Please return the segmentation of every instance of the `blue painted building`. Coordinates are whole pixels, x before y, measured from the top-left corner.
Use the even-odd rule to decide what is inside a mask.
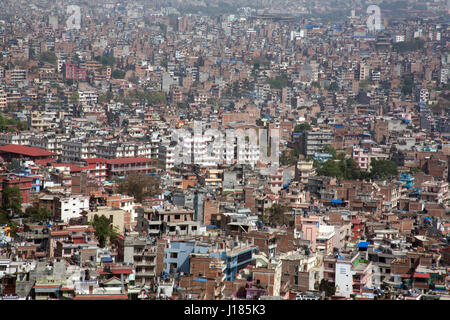
[[[405,183],[405,187],[409,190],[411,190],[414,186],[414,177],[407,173],[401,173],[399,180],[400,181],[404,183]]]
[[[324,162],[328,160],[332,160],[333,158],[334,157],[330,154],[326,153],[319,153],[315,152],[313,157],[315,161],[316,160],[322,162]]]
[[[238,247],[231,250],[225,250],[211,253],[211,257],[221,259],[226,265],[225,273],[226,275],[226,281],[233,281],[236,277],[237,273],[251,263],[254,259],[254,254],[258,251],[258,247],[254,246],[247,246],[243,247]]]
[[[31,178],[32,180],[31,186],[30,193],[39,193],[41,190],[41,176],[32,174],[31,170],[29,169],[21,169],[20,173],[16,173],[16,175],[20,177],[24,177]]]
[[[197,241],[193,240],[183,240],[181,241],[171,241],[169,247],[164,250],[165,254],[164,262],[165,266],[164,271],[169,274],[170,273],[190,273],[190,262],[189,255],[192,253],[209,253],[209,245],[203,245]]]

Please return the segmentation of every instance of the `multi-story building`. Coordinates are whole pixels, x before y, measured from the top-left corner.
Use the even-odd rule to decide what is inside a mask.
[[[33,135],[31,133],[19,132],[13,132],[9,133],[1,132],[0,135],[0,145],[29,145],[30,143],[30,139]]]
[[[0,193],[6,188],[18,188],[20,192],[22,199],[22,203],[26,204],[30,203],[31,198],[31,194],[33,179],[32,177],[21,176],[17,175],[4,175],[0,177]]]
[[[420,195],[421,199],[427,201],[441,203],[445,203],[449,199],[448,186],[448,182],[444,181],[427,181],[421,184],[422,188]]]
[[[79,66],[69,62],[64,63],[62,70],[64,75],[65,80],[66,79],[75,80],[85,80],[87,75],[87,70],[83,68],[80,68]]]
[[[333,138],[333,133],[328,130],[310,130],[312,131],[307,131],[304,137],[303,150],[303,154],[307,157],[314,157],[315,153],[323,153],[323,148],[327,145],[331,145]]]
[[[70,219],[75,218],[80,218],[82,212],[88,212],[90,208],[89,207],[89,197],[81,195],[73,195],[69,196],[61,195],[55,194],[57,195],[45,195],[39,198],[39,206],[48,209],[55,220],[59,220],[63,221],[67,223]]]
[[[79,91],[79,104],[83,106],[88,105],[94,105],[97,103],[98,99],[98,93],[97,93],[93,91]]]
[[[182,273],[188,274],[190,270],[190,253],[209,253],[209,245],[200,243],[195,240],[169,240],[168,245],[164,251],[165,252],[165,256],[164,260],[165,268],[164,270],[167,274]]]
[[[280,259],[282,262],[282,269],[281,284],[283,285],[289,283],[290,290],[305,292],[315,290],[323,277],[323,270],[322,266],[323,258],[322,254],[307,252],[300,252],[289,252],[281,255]]]
[[[10,70],[6,70],[5,73],[5,78],[6,82],[22,82],[27,80],[27,74],[28,74],[27,70],[23,69],[12,69]]]
[[[219,244],[220,247],[218,249],[214,249],[210,252],[210,256],[214,258],[218,258],[222,260],[226,264],[226,268],[224,273],[226,274],[226,281],[233,281],[240,270],[241,270],[251,263],[254,259],[254,254],[257,252],[258,248],[252,244],[246,244],[231,240],[231,243],[226,244],[226,243]]]
[[[126,158],[112,159],[106,160],[108,171],[108,177],[117,176],[125,176],[129,174],[146,174],[151,173],[155,171],[155,169],[152,165],[153,160],[149,158],[139,157],[135,157],[131,158]]]
[[[298,181],[304,184],[308,184],[308,178],[313,176],[317,174],[313,165],[314,161],[301,160],[299,161],[298,161],[296,166],[295,177],[296,181]]]
[[[126,236],[124,242],[124,263],[133,265],[135,269],[135,284],[144,284],[149,285],[156,280],[157,273],[156,275],[157,252],[157,248],[155,244],[155,240],[137,236]]]
[[[349,298],[351,294],[355,294],[362,293],[363,287],[372,287],[372,263],[364,258],[359,251],[355,253],[343,253],[334,255],[330,255],[324,258],[324,278],[335,285],[336,289],[336,295],[343,296]]]
[[[68,163],[73,162],[78,162],[90,158],[96,158],[97,154],[96,143],[92,142],[87,142],[71,140],[61,142],[62,149],[62,153],[61,160]]]
[[[87,163],[87,167],[82,167],[84,168],[88,171],[91,176],[96,178],[99,182],[105,181],[109,178],[108,175],[107,160],[102,158],[90,158],[88,159],[84,159],[84,163],[85,161]]]
[[[0,110],[4,110],[2,109],[6,108],[7,104],[8,100],[7,102],[7,95],[5,91],[1,88],[0,89]]]

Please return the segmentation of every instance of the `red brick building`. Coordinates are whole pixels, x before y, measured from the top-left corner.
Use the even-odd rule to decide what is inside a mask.
[[[13,188],[18,187],[20,191],[20,193],[22,197],[22,203],[26,204],[31,202],[30,201],[31,191],[33,179],[28,177],[10,176],[0,176],[0,193],[2,193],[4,189],[8,187]]]

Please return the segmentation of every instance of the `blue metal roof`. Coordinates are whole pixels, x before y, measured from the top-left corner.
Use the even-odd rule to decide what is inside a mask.
[[[371,242],[361,242],[359,243],[358,243],[357,247],[360,248],[367,248],[370,243]]]
[[[333,199],[332,198],[331,203],[341,204],[344,202],[341,200],[337,199]]]

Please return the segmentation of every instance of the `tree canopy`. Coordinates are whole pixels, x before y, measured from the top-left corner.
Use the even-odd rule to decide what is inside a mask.
[[[330,282],[326,279],[322,279],[319,285],[319,291],[321,292],[325,292],[325,296],[328,297],[330,297],[334,295],[336,291],[336,287],[334,286],[332,282]]]
[[[111,222],[106,216],[102,216],[94,215],[93,221],[91,223],[95,230],[94,234],[98,241],[99,241],[99,245],[102,249],[108,242],[108,240],[111,241],[117,236],[117,232],[115,231],[113,226]]]
[[[347,159],[342,159],[342,154],[338,154],[336,158],[340,160],[329,160],[323,163],[316,163],[317,167],[316,173],[323,176],[334,177],[341,179],[357,180],[364,179],[386,179],[398,175],[397,165],[393,161],[387,160],[371,160],[371,168],[370,172],[361,171],[354,159],[351,158]]]
[[[111,74],[111,77],[114,79],[124,79],[126,74],[126,72],[122,70],[118,69],[114,70]]]
[[[42,62],[49,63],[55,65],[57,62],[57,57],[55,53],[51,51],[45,51],[47,52],[42,52],[40,56],[40,61]]]
[[[296,125],[294,129],[294,132],[303,132],[311,130],[311,125],[307,122],[303,122],[301,123]]]
[[[22,213],[21,207],[23,199],[22,198],[19,187],[5,187],[2,192],[2,211],[15,214]]]
[[[111,66],[111,67],[115,65],[116,61],[116,59],[112,56],[107,56],[103,55],[105,56],[96,56],[94,59],[99,62],[101,62],[103,66]]]
[[[289,224],[289,218],[287,214],[286,216],[286,212],[288,212],[289,208],[281,204],[276,203],[271,207],[267,210],[269,214],[265,216],[268,218],[268,222],[272,225],[279,225],[277,226],[285,225]]]
[[[15,128],[20,131],[29,129],[28,128],[28,124],[25,122],[18,119],[10,118],[5,118],[0,112],[0,131],[5,131],[9,132],[14,131],[14,127]]]
[[[149,175],[130,174],[123,180],[118,181],[118,192],[132,196],[136,199],[136,201],[140,202],[146,197],[150,197],[155,195],[160,192],[160,183],[159,179]]]
[[[290,150],[284,150],[280,156],[279,160],[281,165],[294,165],[297,163],[299,154],[298,150],[294,149]]]
[[[283,74],[282,76],[278,76],[274,78],[271,78],[267,79],[267,83],[270,85],[271,89],[282,89],[285,87],[289,86],[290,82],[287,76]]]
[[[397,164],[394,162],[390,160],[386,160],[380,159],[382,160],[372,160],[371,163],[371,174],[372,178],[377,179],[385,179],[389,178],[393,176],[397,176],[398,172]]]
[[[47,208],[41,207],[35,205],[31,207],[28,207],[25,211],[25,215],[31,219],[33,221],[39,222],[44,221],[50,218],[51,217],[51,213]]]

